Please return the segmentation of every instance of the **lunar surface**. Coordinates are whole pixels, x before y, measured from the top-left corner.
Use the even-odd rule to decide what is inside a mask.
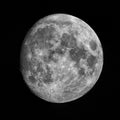
[[[22,72],[24,76],[25,82],[33,92],[36,96],[47,101],[58,103],[69,102],[79,98],[85,95],[95,84],[99,77],[102,70],[103,62],[103,57],[102,46],[99,39],[93,29],[86,23],[82,20],[78,18],[71,15],[63,14],[53,14],[55,15],[50,15],[41,19],[33,25],[31,29],[28,32],[23,43],[22,52]]]

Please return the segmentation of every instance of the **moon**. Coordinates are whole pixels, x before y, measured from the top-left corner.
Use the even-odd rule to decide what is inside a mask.
[[[100,40],[94,30],[85,22],[79,18],[72,15],[66,14],[53,14],[44,17],[37,21],[30,29],[25,37],[25,42],[23,43],[22,58],[22,72],[27,85],[32,92],[30,93],[39,97],[39,98],[49,102],[60,103],[65,103],[73,101],[79,99],[88,93],[96,84],[101,74],[102,69],[103,65],[103,53],[102,46]],[[59,35],[59,39],[63,34],[64,33],[68,33],[66,34],[72,33],[75,37],[73,38],[76,38],[76,42],[71,39],[69,41],[66,39],[65,43],[67,43],[67,47],[66,48],[65,44],[61,47],[60,47],[62,50],[58,53],[54,55],[54,59],[57,61],[55,65],[52,61],[46,64],[51,68],[53,75],[55,81],[50,83],[49,85],[42,82],[38,82],[38,78],[39,79],[46,75],[39,74],[43,72],[41,72],[40,73],[33,76],[33,71],[37,70],[39,61],[44,58],[45,55],[49,55],[47,50],[43,48],[45,42],[41,42],[37,48],[34,44],[34,59],[32,54],[31,49],[31,45],[33,48],[33,45],[35,41],[36,38],[37,40],[42,39],[37,36],[35,36],[38,30],[43,28],[50,24],[56,26],[56,35],[54,32],[54,36],[57,36],[57,32]],[[80,61],[79,60],[77,66],[74,60],[79,54],[75,56],[74,54],[70,54],[75,47],[76,49],[75,45],[79,46],[83,45],[85,49],[89,53],[86,58]],[[51,50],[59,48],[59,46],[61,46],[61,42],[57,41],[53,41],[49,44],[51,45],[47,44],[47,48],[48,47],[51,47],[50,49]],[[94,64],[94,71],[88,67],[87,59],[90,57],[88,56],[94,56],[92,57],[96,58]],[[78,73],[82,71],[82,68],[84,68],[84,76],[81,75]],[[47,34],[41,34],[41,36],[47,38],[45,37],[49,34],[45,33]],[[64,51],[70,51],[65,53],[64,52]],[[43,49],[39,49],[40,46]],[[33,60],[36,59],[36,61],[33,62]],[[80,68],[80,70],[78,66],[82,67]],[[51,46],[54,44],[54,47]],[[45,60],[48,62],[46,59],[44,60],[45,63]],[[81,59],[81,55],[80,58],[78,59]],[[31,80],[30,78],[31,75]]]

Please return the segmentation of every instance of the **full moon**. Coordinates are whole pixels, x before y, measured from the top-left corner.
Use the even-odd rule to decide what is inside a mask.
[[[103,53],[102,46],[100,40],[94,30],[85,22],[79,18],[71,15],[65,14],[53,14],[42,18],[35,23],[26,34],[22,47],[21,62],[22,73],[25,81],[25,83],[32,92],[31,93],[39,98],[49,102],[60,103],[70,102],[79,99],[85,95],[94,87],[100,76],[102,70],[103,64]]]

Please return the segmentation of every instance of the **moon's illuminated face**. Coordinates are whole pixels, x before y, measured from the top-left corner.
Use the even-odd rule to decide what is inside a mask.
[[[26,40],[24,45],[27,51],[25,56],[23,56],[29,64],[29,68],[24,68],[25,74],[26,82],[34,92],[39,94],[46,98],[47,95],[47,100],[58,102],[63,102],[72,101],[73,99],[77,99],[76,96],[80,96],[84,95],[84,91],[86,90],[95,84],[101,72],[103,64],[103,54],[100,41],[93,29],[86,23],[80,19],[70,15],[64,14],[55,14],[46,17],[38,21],[32,28],[32,29],[27,36],[30,36]]]

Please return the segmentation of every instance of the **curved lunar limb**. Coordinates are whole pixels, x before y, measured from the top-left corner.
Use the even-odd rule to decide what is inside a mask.
[[[63,14],[53,14],[55,15],[50,15],[38,21],[32,28],[26,40],[23,48],[25,48],[23,55],[23,66],[25,79],[27,84],[34,93],[39,96],[43,99],[52,102],[61,103],[65,102],[72,101],[81,97],[91,89],[95,84],[99,78],[102,70],[103,62],[103,55],[102,46],[100,41],[97,35],[91,27],[86,23],[82,20],[78,18],[71,15]]]

